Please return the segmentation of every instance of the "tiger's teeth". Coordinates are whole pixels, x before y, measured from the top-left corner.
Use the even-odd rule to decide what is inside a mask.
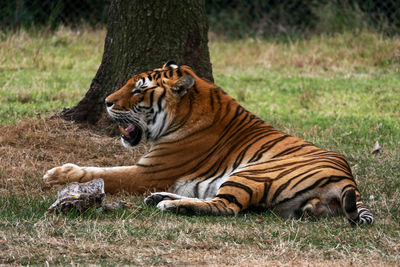
[[[119,128],[121,132],[124,136],[129,137],[129,133],[125,130],[123,126],[119,125]]]

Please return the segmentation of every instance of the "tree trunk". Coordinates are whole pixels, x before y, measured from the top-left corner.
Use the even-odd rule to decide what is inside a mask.
[[[199,76],[213,80],[208,48],[208,27],[204,0],[169,1],[161,0],[112,0],[110,5],[108,19],[108,29],[105,41],[104,52],[101,64],[84,98],[74,107],[62,111],[61,116],[66,119],[82,122],[96,123],[103,116],[105,108],[104,101],[106,96],[118,89],[126,83],[128,79],[137,74],[160,67],[169,60],[173,60],[180,64],[190,65]]]

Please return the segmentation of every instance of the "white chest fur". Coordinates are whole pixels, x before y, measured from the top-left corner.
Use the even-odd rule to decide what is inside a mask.
[[[187,197],[203,199],[212,198],[216,195],[218,190],[222,183],[226,181],[229,176],[230,175],[226,175],[222,177],[217,177],[205,179],[195,179],[183,181],[177,181],[174,186],[173,193]]]

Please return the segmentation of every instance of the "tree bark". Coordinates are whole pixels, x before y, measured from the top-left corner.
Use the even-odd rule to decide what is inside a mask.
[[[208,47],[208,27],[204,0],[169,1],[161,0],[111,0],[108,17],[108,29],[105,41],[104,52],[101,64],[84,98],[74,107],[62,110],[61,115],[65,119],[83,122],[96,123],[102,116],[105,109],[104,100],[106,96],[118,89],[126,83],[128,79],[139,73],[161,67],[166,61],[175,60],[179,65],[183,64],[191,66],[199,76],[206,78],[212,81],[213,79]]]

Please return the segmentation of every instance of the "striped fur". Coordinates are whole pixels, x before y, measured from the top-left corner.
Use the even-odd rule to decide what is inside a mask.
[[[299,138],[288,135],[275,129],[270,125],[246,110],[236,101],[217,86],[200,78],[187,66],[178,66],[173,62],[158,69],[135,76],[121,89],[106,98],[108,114],[125,127],[139,129],[151,144],[150,150],[132,167],[102,168],[92,168],[83,175],[76,175],[81,182],[99,177],[105,179],[106,191],[113,192],[124,190],[135,193],[140,193],[150,190],[161,191],[150,195],[145,199],[145,203],[155,205],[160,209],[179,213],[203,215],[235,215],[239,212],[251,207],[270,209],[281,216],[299,218],[307,216],[317,217],[344,214],[352,224],[374,223],[374,216],[364,205],[348,164],[343,156],[335,152],[327,151]],[[62,171],[56,168],[48,172],[46,181],[56,183],[64,182]],[[130,146],[130,138],[127,134],[123,139],[125,146]],[[73,171],[86,168],[73,165]]]

